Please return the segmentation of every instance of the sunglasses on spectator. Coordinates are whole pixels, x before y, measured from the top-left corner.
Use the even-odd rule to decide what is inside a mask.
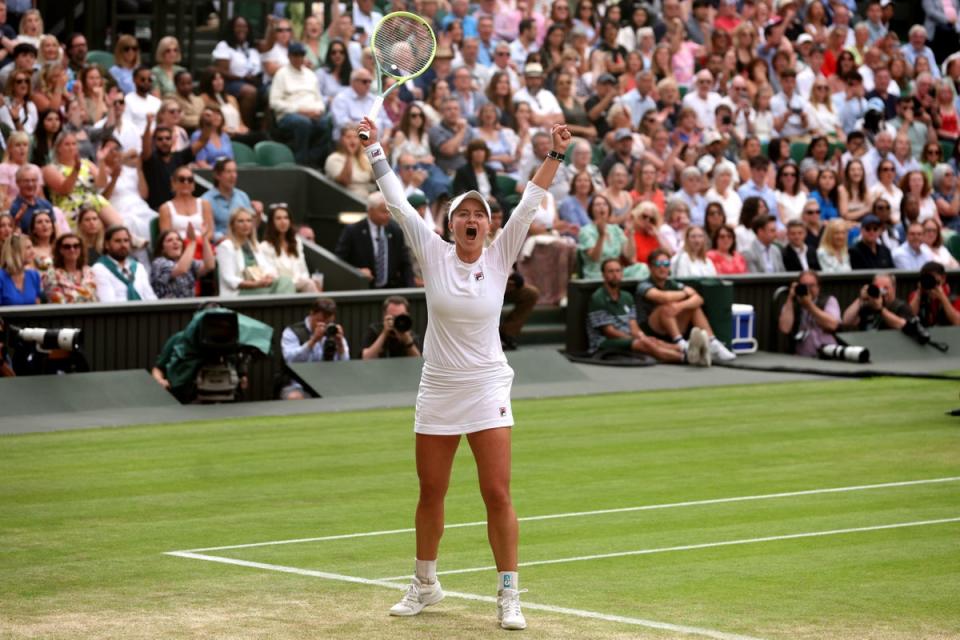
[[[655,216],[649,215],[640,215],[641,219],[648,222],[655,223],[657,220]]]
[[[884,167],[879,169],[880,172],[893,172],[895,169],[892,167]]]
[[[815,209],[806,209],[802,212],[804,213],[809,214],[820,214],[821,210],[819,208]]]
[[[282,27],[274,29],[277,32],[291,32],[292,30],[291,28],[287,27]]]
[[[788,171],[783,173],[783,177],[796,177],[797,173],[792,171]]]
[[[119,105],[124,105],[125,103],[125,99],[123,98],[117,98],[113,103],[114,106]]]
[[[402,164],[404,165],[400,165],[400,169],[403,170],[412,170],[416,168],[416,165],[412,164]]]
[[[931,148],[925,152],[929,155],[935,155],[940,156],[941,154],[941,150],[939,149],[935,149]]]
[[[668,260],[656,260],[653,262],[653,266],[660,267],[669,267],[670,265],[670,261]]]
[[[194,177],[186,175],[176,176],[175,180],[180,183],[185,184],[189,184],[194,182]]]
[[[80,248],[80,244],[78,243],[65,243],[61,245],[61,249],[64,250],[79,250]]]
[[[137,45],[128,45],[123,48],[124,53],[125,52],[134,51],[139,51],[139,46]]]
[[[369,79],[364,79],[360,78],[356,80],[356,81],[362,84],[371,84],[373,80]]]
[[[876,225],[868,225],[863,227],[863,230],[868,232],[872,232],[879,231],[880,227]]]
[[[874,207],[878,210],[888,210],[891,208],[889,204],[883,203],[879,203]]]
[[[18,85],[23,84],[29,84],[29,80],[26,78],[17,78],[14,82],[14,84]]]
[[[421,118],[423,117],[423,113],[421,112],[411,112],[410,114],[410,118]]]

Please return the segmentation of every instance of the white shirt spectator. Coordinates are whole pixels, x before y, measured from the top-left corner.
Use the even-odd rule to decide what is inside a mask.
[[[375,10],[371,10],[370,14],[366,14],[362,12],[358,4],[359,3],[353,2],[353,22],[356,28],[362,27],[367,37],[367,44],[368,46],[374,30],[377,23],[382,19],[383,15]]]
[[[718,105],[724,102],[724,99],[717,93],[713,91],[708,92],[706,98],[702,98],[697,91],[691,91],[684,97],[682,102],[683,106],[691,108],[696,112],[699,126],[707,129],[711,129],[715,128],[715,110]]]
[[[159,110],[162,104],[161,100],[152,94],[148,94],[144,97],[139,96],[136,92],[132,92],[125,95],[125,109],[123,117],[135,126],[141,136],[146,126],[148,114],[156,114]]]
[[[261,56],[261,63],[272,62],[280,65],[281,69],[289,65],[288,48],[278,43],[274,43],[272,48]],[[270,77],[264,69],[264,75],[268,80],[276,75]]]
[[[262,63],[260,55],[257,50],[246,45],[236,48],[231,47],[226,41],[220,41],[216,46],[211,56],[215,61],[224,60],[229,60],[229,74],[243,78],[249,75],[255,75],[262,72]]]
[[[103,264],[95,263],[92,268],[98,297],[100,302],[128,302],[128,286],[112,274]],[[134,282],[134,288],[142,300],[156,300],[157,297],[149,282],[149,277],[147,268],[132,258],[128,257],[123,264],[117,262],[118,268],[122,271],[124,267],[132,271]],[[107,259],[114,260],[108,256]]]
[[[935,259],[935,255],[927,245],[921,244],[919,250],[915,251],[908,243],[904,243],[891,252],[896,269],[915,271],[919,271],[924,264]]]
[[[358,123],[369,114],[375,100],[374,94],[370,93],[361,98],[352,87],[347,87],[332,100],[330,110],[335,128],[334,137],[339,139],[340,133],[343,127],[352,124]],[[377,117],[377,126],[381,132],[387,131],[392,125],[385,111],[381,109]]]
[[[529,54],[534,53],[540,49],[535,40],[525,47],[518,37],[509,43],[510,59],[517,65],[517,67],[522,69],[526,63],[527,57]]]
[[[631,116],[632,126],[636,129],[639,125],[643,116],[647,111],[656,109],[656,103],[651,96],[642,96],[636,87],[617,99],[619,103],[629,108]]]
[[[299,70],[288,64],[277,71],[270,88],[270,105],[278,118],[305,109],[324,111],[325,107],[323,98],[320,92],[316,74],[304,65]]]
[[[515,93],[513,99],[515,103],[525,102],[529,104],[535,115],[551,115],[562,114],[562,110],[554,94],[543,88],[533,96],[528,92],[527,88],[524,88]]]
[[[671,275],[675,278],[704,277],[713,277],[717,275],[714,263],[708,259],[696,259],[692,257],[685,251],[681,251],[674,256],[671,262]]]
[[[225,297],[237,297],[239,293],[239,284],[244,281],[244,272],[246,268],[244,253],[242,249],[237,247],[229,237],[217,245],[216,257],[218,266],[220,296]],[[258,267],[266,274],[276,277],[277,274],[256,242],[250,243]]]
[[[788,98],[785,94],[781,92],[772,97],[771,104],[771,112],[777,119],[789,111],[794,111],[785,121],[780,131],[781,135],[788,137],[805,135],[808,131],[808,126],[804,126],[799,112],[807,112],[809,117],[809,102],[796,91]]]
[[[9,127],[12,132],[18,129],[17,124],[19,124],[21,130],[32,137],[38,123],[38,112],[35,103],[28,100],[25,105],[20,108],[15,122],[11,109],[10,99],[6,98],[0,108],[0,123]]]
[[[301,238],[297,235],[295,239],[297,252],[296,258],[285,251],[278,257],[274,246],[265,240],[260,243],[260,248],[265,262],[281,277],[288,277],[297,285],[310,279],[309,271],[306,263],[304,250]]]
[[[735,226],[738,224],[742,206],[742,200],[732,184],[727,191],[726,197],[721,196],[713,186],[707,192],[705,196],[707,203],[716,202],[720,204],[724,211],[727,224]]]

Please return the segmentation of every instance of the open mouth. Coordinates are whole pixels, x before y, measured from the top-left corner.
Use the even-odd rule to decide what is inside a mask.
[[[477,236],[478,229],[472,227],[468,227],[466,230],[466,234],[469,239],[475,239]]]

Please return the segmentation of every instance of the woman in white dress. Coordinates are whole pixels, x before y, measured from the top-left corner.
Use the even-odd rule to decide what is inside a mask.
[[[498,620],[503,629],[522,629],[527,626],[520,607],[517,567],[518,523],[509,494],[512,415],[510,397],[513,373],[503,354],[498,329],[506,283],[541,201],[561,164],[571,136],[565,125],[552,126],[552,150],[523,191],[523,197],[497,239],[484,250],[490,224],[490,207],[478,192],[469,191],[453,199],[447,216],[453,244],[443,241],[408,203],[401,183],[391,170],[382,147],[377,142],[377,128],[367,117],[358,128],[370,134],[363,144],[391,214],[402,227],[409,246],[422,266],[430,321],[427,326],[423,352],[424,362],[415,418],[417,472],[420,480],[420,496],[416,512],[416,560],[414,577],[403,599],[389,611],[394,616],[412,616],[444,598],[436,572],[438,547],[443,530],[444,499],[454,458],[461,436],[465,434],[476,459],[481,493],[487,508],[488,534],[498,572]]]
[[[266,227],[264,231],[264,239],[260,244],[260,249],[268,265],[280,276],[286,276],[293,282],[298,292],[318,292],[317,288],[310,276],[306,262],[302,240],[293,228],[289,210],[284,202],[268,206]]]
[[[683,248],[672,258],[671,273],[675,278],[704,277],[715,277],[717,273],[714,263],[707,258],[707,237],[705,231],[699,226],[692,225],[686,229]]]

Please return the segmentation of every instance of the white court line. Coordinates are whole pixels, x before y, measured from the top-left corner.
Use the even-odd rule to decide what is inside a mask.
[[[806,490],[745,496],[731,497],[617,508],[522,517],[517,520],[524,522],[642,511],[761,500],[812,495],[849,492],[952,482],[960,481],[960,476],[928,479]],[[329,541],[409,533],[415,532],[414,527],[397,529],[282,540],[192,549],[185,551],[194,552],[216,551],[313,542]],[[445,529],[485,526],[486,521],[445,524]]]
[[[523,608],[590,619],[600,620],[706,637],[718,640],[761,640],[755,637],[723,632],[710,629],[637,618],[606,614],[598,612],[535,603],[524,601]],[[374,580],[332,573],[264,563],[208,555],[185,551],[171,551],[165,555],[280,572],[358,584],[377,586],[401,590],[407,588],[408,583],[400,583],[384,580]],[[453,591],[444,591],[446,597],[496,604],[496,597]]]
[[[683,551],[777,541],[855,533],[960,522],[960,517],[951,518],[842,529],[811,532],[697,544],[639,550],[635,550],[555,559],[524,562],[519,563],[519,567],[525,567],[557,564],[631,556],[647,555],[679,551]],[[496,566],[488,566],[439,571],[437,575],[462,574],[496,570]],[[386,581],[409,578],[409,573],[402,576],[389,577],[379,579]]]

